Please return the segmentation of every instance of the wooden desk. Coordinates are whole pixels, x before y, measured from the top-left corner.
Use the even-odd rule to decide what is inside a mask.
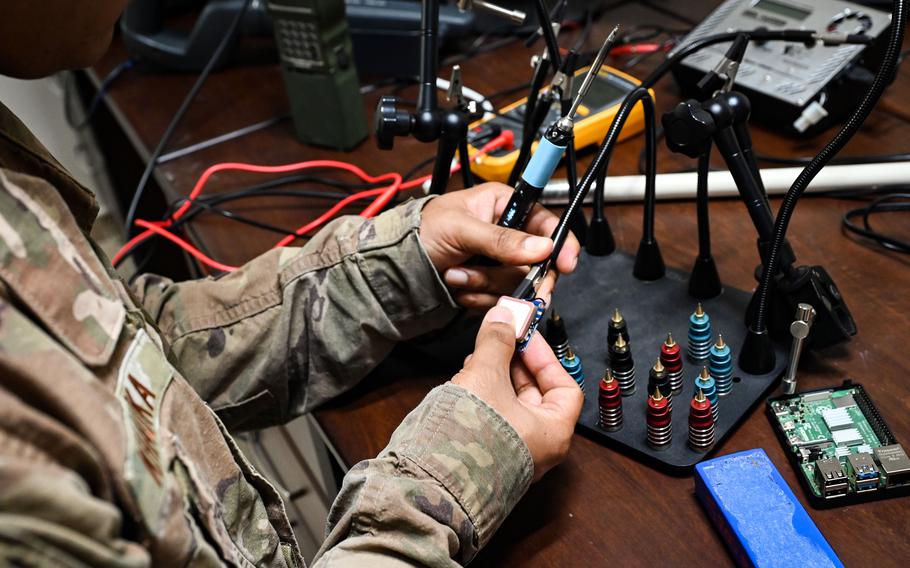
[[[474,565],[662,565],[723,565],[732,562],[693,494],[693,479],[667,476],[577,435],[568,460],[533,487]],[[849,344],[805,355],[799,388],[827,387],[849,376],[865,384],[897,436],[910,450],[910,385],[906,349],[910,328],[910,294],[906,289],[909,259],[861,244],[841,233],[840,216],[855,203],[827,198],[804,199],[793,220],[789,237],[801,263],[824,264],[840,287],[856,318],[860,334]],[[435,385],[448,378],[425,362],[394,356],[358,388],[315,416],[346,466],[376,455],[405,414]],[[290,122],[285,123],[161,166],[156,179],[169,200],[185,194],[205,167],[216,162],[235,160],[277,164],[315,158],[336,158],[355,162],[369,172],[404,171],[435,148],[407,139],[397,139],[395,152],[379,152],[371,139],[350,155],[300,145],[292,138]],[[170,148],[176,148],[288,112],[277,65],[234,67],[212,76],[180,127]],[[902,566],[910,556],[910,498],[823,511],[810,510],[810,514],[847,565]],[[129,75],[113,85],[108,103],[140,154],[146,156],[194,79],[185,75]],[[736,199],[712,203],[714,251],[725,285],[753,289],[754,235],[743,207]],[[910,74],[905,67],[884,99],[889,111],[876,111],[846,150],[849,155],[910,151],[905,111]],[[464,83],[481,92],[493,92],[526,80],[529,51],[518,43],[463,63]],[[660,202],[656,230],[668,265],[689,270],[696,248],[694,205],[690,202]],[[275,236],[250,228],[238,239],[237,226],[211,216],[194,223],[198,236],[221,262],[240,263],[271,247]],[[799,497],[803,493],[764,414],[757,409],[717,452],[723,454],[756,447],[764,448]],[[655,23],[680,29],[687,24],[643,4],[621,3],[600,20],[587,47],[592,50],[611,24]],[[324,205],[268,198],[247,206],[249,211],[274,224],[298,226],[318,214]],[[635,252],[640,234],[640,204],[608,205],[608,213],[620,249]],[[779,155],[812,154],[832,133],[807,141],[793,141],[756,126],[753,133],[758,150]],[[610,174],[634,174],[641,139],[622,144],[613,157]],[[680,95],[671,80],[664,80],[656,90],[659,113],[676,103]],[[221,176],[210,184],[209,191],[222,191],[251,183],[251,176]],[[671,171],[694,166],[660,147],[660,170]],[[101,77],[127,55],[117,43],[96,70]],[[686,2],[686,15],[698,21],[707,14],[714,1]],[[881,224],[910,238],[910,226],[882,218]],[[368,116],[385,89],[364,98]],[[642,76],[653,64],[653,60],[635,71]]]

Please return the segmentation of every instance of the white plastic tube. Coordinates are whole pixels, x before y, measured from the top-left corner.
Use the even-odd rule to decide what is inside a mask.
[[[808,192],[855,189],[910,184],[910,161],[901,162],[848,165],[829,165],[822,169],[809,186]],[[697,172],[661,174],[656,175],[656,199],[694,199],[696,195]],[[643,175],[607,176],[605,198],[608,201],[639,201],[643,199],[645,179]],[[786,193],[803,168],[799,167],[761,169],[761,173],[767,192],[772,195]],[[727,171],[710,171],[708,181],[709,197],[725,197],[739,195],[731,174]],[[565,203],[568,198],[568,185],[565,179],[553,179],[546,187],[541,199],[542,203]],[[593,186],[584,202],[590,203],[593,198]]]

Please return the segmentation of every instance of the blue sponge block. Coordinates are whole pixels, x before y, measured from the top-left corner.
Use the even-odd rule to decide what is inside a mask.
[[[754,449],[707,460],[696,465],[695,482],[696,494],[739,565],[763,567],[843,567],[842,563],[763,450]]]

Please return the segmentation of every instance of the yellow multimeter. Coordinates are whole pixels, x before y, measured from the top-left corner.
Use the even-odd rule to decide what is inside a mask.
[[[626,95],[640,85],[639,80],[619,70],[603,66],[590,87],[584,102],[577,110],[574,119],[574,136],[576,150],[601,142]],[[468,131],[469,154],[473,157],[484,144],[505,130],[513,130],[516,145],[511,150],[496,149],[472,162],[471,170],[477,175],[487,180],[506,182],[518,156],[527,97],[501,108],[498,115],[491,115],[472,124]],[[633,109],[619,136],[621,141],[642,131],[644,127],[644,115],[640,101]],[[537,135],[538,140],[552,123],[559,118],[559,105],[555,103]],[[573,98],[580,87],[581,77],[588,71],[587,67],[575,71],[579,80],[573,80]],[[653,98],[653,90],[648,90]],[[539,144],[535,140],[534,148]]]

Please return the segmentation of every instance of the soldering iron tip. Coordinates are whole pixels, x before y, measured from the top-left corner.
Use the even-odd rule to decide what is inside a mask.
[[[615,38],[619,31],[621,26],[620,24],[616,24],[610,33],[608,37],[608,41],[614,41]]]

